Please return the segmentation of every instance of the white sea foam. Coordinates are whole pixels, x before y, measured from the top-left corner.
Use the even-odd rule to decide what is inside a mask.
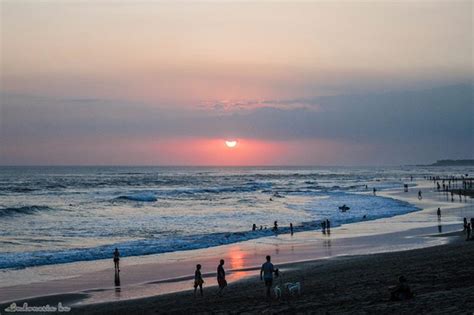
[[[330,219],[333,226],[359,221],[391,216],[417,210],[415,206],[395,200],[359,193],[374,188],[380,189],[402,187],[410,175],[422,177],[430,172],[425,169],[395,169],[311,168],[172,168],[92,167],[82,168],[59,168],[0,168],[0,210],[10,215],[0,215],[0,268],[21,268],[30,266],[109,258],[114,248],[118,246],[123,256],[142,255],[209,247],[273,235],[271,229],[274,219],[280,224],[279,233],[288,233],[290,221],[297,231],[319,229],[321,219]],[[343,213],[337,208],[344,204],[352,209]],[[252,223],[263,230],[251,231]],[[462,173],[474,171],[462,169]],[[276,198],[276,193],[284,198]]]

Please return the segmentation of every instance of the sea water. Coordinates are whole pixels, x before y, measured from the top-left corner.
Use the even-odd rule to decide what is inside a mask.
[[[348,223],[392,216],[419,210],[413,205],[393,199],[372,195],[372,188],[379,190],[403,187],[404,182],[411,185],[410,176],[421,178],[432,175],[453,174],[465,174],[465,168],[444,169],[425,167],[361,168],[323,167],[139,167],[0,167],[0,269],[15,268],[110,258],[114,249],[119,248],[122,257],[152,254],[209,247],[275,235],[273,230],[274,220],[278,225],[278,233],[289,233],[289,224],[293,224],[295,232],[319,229],[321,220],[329,219],[333,227]],[[338,209],[343,204],[351,208],[346,213]],[[252,224],[257,224],[257,231],[252,231]]]

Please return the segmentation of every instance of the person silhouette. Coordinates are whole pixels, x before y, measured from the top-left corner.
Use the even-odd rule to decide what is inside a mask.
[[[219,296],[222,296],[224,290],[227,286],[226,276],[225,271],[223,267],[225,262],[223,259],[221,259],[217,269],[217,280],[219,288],[218,293]]]
[[[120,254],[117,247],[116,249],[115,247],[115,250],[113,254],[113,258],[115,270],[119,272],[120,272],[119,264],[120,258]]]
[[[273,273],[275,272],[273,264],[271,262],[271,256],[267,255],[266,257],[266,261],[262,266],[260,272],[260,280],[263,280],[265,284],[266,290],[266,296],[268,297],[272,296],[270,294],[270,292],[273,282]]]
[[[292,236],[294,232],[293,228],[293,224],[291,223],[290,223],[290,232]]]
[[[194,282],[194,296],[196,296],[196,293],[198,286],[200,290],[200,295],[202,298],[203,294],[203,285],[204,281],[202,277],[201,270],[201,265],[197,263],[196,268]]]

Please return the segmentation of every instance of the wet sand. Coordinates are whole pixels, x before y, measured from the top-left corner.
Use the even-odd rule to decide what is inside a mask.
[[[165,295],[149,298],[91,305],[73,308],[73,314],[233,314],[240,313],[289,314],[381,314],[471,314],[474,310],[474,241],[465,242],[461,232],[457,232],[457,239],[449,244],[409,251],[337,258],[297,264],[293,265],[294,269],[285,271],[282,276],[285,282],[300,282],[302,287],[301,296],[290,297],[286,295],[280,300],[265,298],[263,285],[256,276],[251,280],[243,281],[231,284],[223,297],[216,297],[216,287],[206,288],[204,297],[194,298],[191,291]],[[389,287],[397,284],[397,277],[404,274],[416,296],[411,300],[396,302],[390,301]]]

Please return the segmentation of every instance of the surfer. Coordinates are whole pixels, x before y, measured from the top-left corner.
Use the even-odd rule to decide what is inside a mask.
[[[343,212],[345,212],[350,209],[349,207],[344,204],[343,206],[339,207],[339,209]]]

